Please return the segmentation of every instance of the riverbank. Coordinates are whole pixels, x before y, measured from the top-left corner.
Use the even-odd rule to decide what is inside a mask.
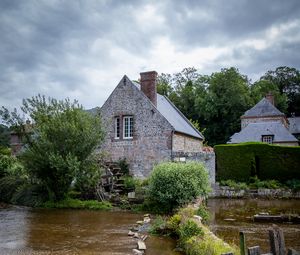
[[[217,183],[214,188],[214,191],[211,196],[213,198],[256,198],[267,199],[265,198],[272,199],[300,199],[300,191],[293,191],[292,189],[280,188],[272,189],[268,188],[248,189],[243,189],[234,187],[226,186],[219,186]]]

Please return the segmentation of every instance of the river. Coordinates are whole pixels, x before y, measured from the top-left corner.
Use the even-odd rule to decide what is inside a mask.
[[[117,255],[132,254],[132,249],[136,247],[136,241],[132,238],[127,236],[128,230],[136,221],[141,220],[143,215],[139,214],[121,211],[117,212],[103,211],[48,209],[33,209],[15,206],[0,209],[0,254],[58,254],[104,254]],[[267,230],[272,224],[254,223],[250,217],[259,212],[282,213],[300,213],[300,200],[277,200],[209,199],[208,204],[212,217],[210,227],[213,232],[222,237],[228,242],[238,244],[239,230],[246,231],[246,241],[248,246],[260,245],[263,252],[269,252]],[[178,255],[179,253],[173,251],[176,242],[166,237],[155,237],[151,236],[146,240],[147,250],[147,255]],[[287,246],[300,250],[300,224],[278,224],[284,231]]]
[[[300,214],[300,200],[272,200],[250,199],[208,199],[208,207],[211,213],[212,217],[210,225],[210,229],[216,234],[229,243],[233,243],[239,246],[239,231],[245,232],[246,240],[246,245],[249,247],[259,245],[263,253],[266,253],[270,251],[269,244],[268,230],[272,225],[272,223],[257,223],[253,222],[252,218],[255,214],[263,212],[273,214]],[[291,247],[299,251],[300,251],[300,224],[292,224],[287,222],[287,223],[276,224],[283,230],[286,246],[287,247]]]
[[[137,221],[142,219],[143,215],[127,212],[118,212],[79,210],[45,209],[32,209],[21,207],[12,206],[4,209],[0,209],[0,254],[90,254],[117,255],[132,254],[132,249],[136,248],[136,241],[127,235],[130,227]],[[174,255],[175,241],[169,238],[154,237],[150,236],[146,241],[147,249],[147,254],[154,255],[160,254],[165,255]]]

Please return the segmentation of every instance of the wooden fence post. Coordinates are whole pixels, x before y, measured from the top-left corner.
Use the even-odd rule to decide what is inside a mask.
[[[271,252],[274,255],[285,255],[285,245],[284,236],[282,231],[278,226],[274,225],[273,225],[272,229],[269,229],[269,236]]]
[[[246,250],[245,237],[244,233],[241,231],[240,233],[239,231],[240,243],[240,254],[242,255],[246,255]]]
[[[259,246],[255,246],[253,247],[249,247],[248,250],[248,255],[260,255],[260,247]]]

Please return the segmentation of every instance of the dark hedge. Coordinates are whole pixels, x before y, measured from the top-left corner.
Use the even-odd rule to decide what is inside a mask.
[[[216,169],[217,181],[230,179],[241,182],[249,182],[250,177],[256,176],[261,180],[274,179],[283,182],[293,179],[300,179],[300,147],[296,146],[295,147],[287,146],[271,145],[263,143],[241,143],[243,144],[217,145],[214,147],[216,155]]]

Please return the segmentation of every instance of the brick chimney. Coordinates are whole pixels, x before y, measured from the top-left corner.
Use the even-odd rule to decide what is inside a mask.
[[[156,107],[157,105],[157,85],[156,87],[157,79],[157,72],[155,71],[150,71],[148,72],[144,72],[140,73],[141,78],[140,82],[141,86],[141,90],[151,101]]]
[[[272,104],[274,105],[274,97],[272,93],[270,92],[267,93],[269,94],[266,94],[265,98]]]

